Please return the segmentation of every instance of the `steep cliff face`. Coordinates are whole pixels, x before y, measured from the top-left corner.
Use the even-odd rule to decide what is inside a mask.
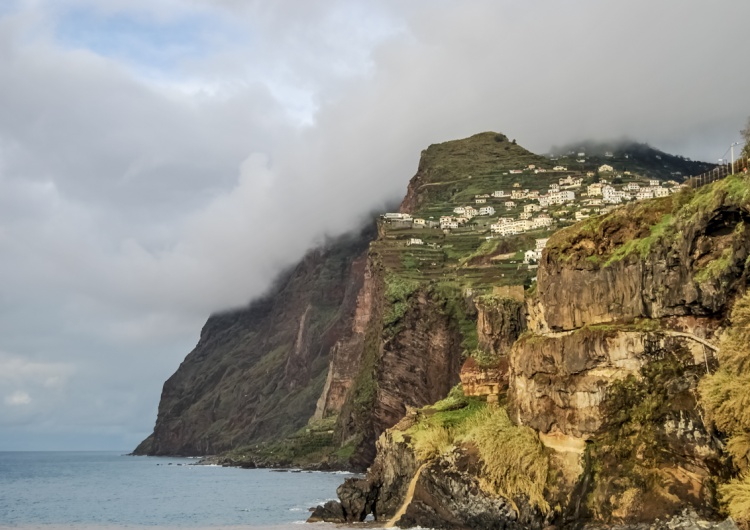
[[[410,407],[421,407],[441,400],[458,381],[462,358],[462,335],[454,316],[445,311],[445,300],[434,292],[417,284],[411,286],[412,292],[404,291],[395,296],[392,292],[400,280],[390,277],[379,280],[379,301],[373,311],[365,334],[359,368],[353,381],[352,389],[342,407],[338,425],[342,444],[352,440],[357,446],[351,463],[356,467],[365,467],[376,457],[375,442],[381,433],[398,422]]]
[[[733,177],[714,185],[668,198],[635,204],[558,232],[551,238],[540,265],[536,295],[529,301],[529,331],[515,343],[510,361],[510,405],[516,420],[537,430],[551,449],[584,452],[595,462],[595,470],[584,473],[587,488],[578,494],[591,517],[607,521],[638,521],[675,513],[687,503],[709,516],[716,507],[714,483],[728,469],[722,465],[722,446],[703,421],[697,406],[697,382],[716,367],[717,338],[734,299],[747,288],[750,241],[750,183],[741,177]]]
[[[198,455],[215,454],[251,442],[281,437],[302,427],[314,412],[316,401],[325,383],[329,352],[343,331],[351,327],[357,296],[363,281],[367,245],[374,234],[368,230],[356,236],[344,237],[308,254],[298,266],[284,274],[269,293],[246,308],[211,316],[202,330],[198,344],[164,385],[154,432],[135,450],[135,454],[166,455]]]

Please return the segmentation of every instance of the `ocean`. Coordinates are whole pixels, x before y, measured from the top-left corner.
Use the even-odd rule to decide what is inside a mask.
[[[195,459],[127,456],[116,452],[0,452],[0,528],[43,529],[156,527],[161,528],[293,528],[297,530],[309,514],[309,508],[336,497],[335,490],[349,474],[316,472],[282,472],[195,465]],[[331,525],[315,524],[317,530]]]

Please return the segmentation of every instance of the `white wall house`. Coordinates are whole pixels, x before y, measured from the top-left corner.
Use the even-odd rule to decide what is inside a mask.
[[[387,220],[406,221],[411,220],[411,215],[403,213],[390,213],[390,212],[382,215],[381,217]]]
[[[495,214],[495,210],[494,207],[490,206],[486,206],[479,209],[479,213],[480,217],[485,215],[490,216]]]
[[[544,215],[542,215],[533,219],[532,220],[532,229],[545,228],[551,226],[553,221],[551,217]]]
[[[613,166],[612,166],[608,164],[602,164],[598,169],[598,170],[600,173],[607,172],[613,172],[614,170]]]
[[[504,198],[509,196],[509,194],[507,192],[500,190],[493,192],[492,196],[498,198]]]
[[[660,187],[660,181],[655,179],[651,179],[649,182],[649,186],[652,187]]]
[[[636,195],[636,199],[638,200],[642,200],[654,198],[654,194],[651,190],[647,189],[641,189]]]
[[[426,225],[425,219],[419,218],[414,218],[413,221],[413,225],[417,227],[422,226],[422,227]]]
[[[524,205],[523,210],[524,208],[524,212],[529,213],[536,212],[541,210],[541,206],[537,204],[526,204],[528,205]]]
[[[418,245],[424,245],[424,243],[422,239],[416,238],[410,238],[407,242],[407,246]]]
[[[466,206],[468,207],[465,207],[464,215],[470,219],[477,216],[478,214],[478,210],[471,206]]]
[[[466,208],[462,206],[461,206],[453,208],[453,211],[455,214],[462,215],[466,212],[465,211]]]
[[[558,165],[553,168],[554,171],[567,171],[567,167]]]
[[[487,201],[487,199],[485,198],[476,198],[475,200],[475,204],[485,204]]]
[[[504,203],[504,207],[507,209],[511,209],[515,208],[516,204],[515,202],[511,201],[507,201]]]

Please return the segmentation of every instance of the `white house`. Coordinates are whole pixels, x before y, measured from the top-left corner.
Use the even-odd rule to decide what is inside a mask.
[[[667,196],[671,193],[670,192],[668,188],[658,187],[653,189],[654,195],[656,197],[663,197]]]
[[[540,239],[536,239],[536,250],[540,251],[544,249],[549,239],[550,238],[538,238]]]
[[[554,171],[567,171],[567,167],[558,165],[553,168]]]
[[[453,229],[458,228],[459,225],[457,221],[449,221],[451,222],[441,223],[441,229]]]
[[[471,206],[466,206],[468,207],[465,207],[464,215],[470,219],[477,216],[478,214],[478,210]]]
[[[487,201],[487,199],[485,198],[476,198],[475,201],[476,204],[485,204]]]
[[[553,184],[555,183],[549,185],[549,193],[556,192],[560,190],[560,188],[559,184]]]
[[[407,242],[407,246],[418,245],[424,245],[424,243],[422,239],[416,238],[410,238]]]
[[[602,194],[603,183],[595,183],[594,184],[588,185],[587,188],[587,192],[588,196],[601,196]]]
[[[563,204],[566,202],[570,202],[575,200],[575,193],[571,191],[560,191],[549,194],[549,200],[550,204]]]
[[[660,181],[655,179],[651,179],[649,182],[649,186],[652,187],[660,187]]]
[[[553,221],[552,218],[545,214],[543,214],[533,219],[532,220],[532,229],[545,228],[551,226]]]
[[[523,170],[509,170],[509,173],[512,174],[519,174],[523,172]]]
[[[537,167],[533,164],[529,164],[531,165],[528,165],[528,169],[531,169],[532,170],[536,168]]]
[[[643,189],[637,192],[636,196],[637,200],[641,200],[654,198],[654,194],[651,190],[647,189]]]
[[[576,221],[579,221],[588,218],[590,210],[586,209],[584,209],[575,212],[575,217]]]
[[[519,214],[519,219],[524,220],[531,219],[533,215],[531,212],[527,212],[525,211]]]
[[[602,164],[598,169],[598,170],[600,173],[607,172],[613,172],[614,170],[613,166],[606,164]]]
[[[507,209],[511,209],[515,208],[516,204],[515,202],[511,201],[506,201],[504,204],[505,208]]]
[[[407,221],[411,220],[411,215],[403,213],[384,213],[381,217],[387,220],[396,221]]]
[[[528,264],[533,261],[537,261],[537,254],[535,250],[527,250],[524,254],[524,258],[523,263]]]
[[[537,199],[539,196],[539,191],[537,190],[533,190],[528,192],[527,197],[529,199]]]
[[[494,191],[492,195],[493,197],[500,198],[508,197],[510,195],[505,192],[506,191],[499,190],[498,191]]]
[[[413,225],[416,227],[424,227],[426,223],[425,219],[419,218],[414,218],[413,221]]]
[[[627,184],[624,188],[627,191],[633,192],[637,192],[640,190],[640,186],[636,183],[632,182]]]
[[[527,192],[525,194],[524,190],[512,190],[511,194],[511,198],[516,200],[524,198]]]
[[[485,215],[490,216],[495,214],[495,210],[494,207],[490,206],[486,206],[479,209],[479,213],[480,217]]]
[[[536,204],[528,204],[523,207],[525,213],[529,213],[536,212],[541,210],[541,206],[540,206]]]
[[[465,214],[466,207],[461,206],[453,208],[453,212],[456,214],[461,215]]]

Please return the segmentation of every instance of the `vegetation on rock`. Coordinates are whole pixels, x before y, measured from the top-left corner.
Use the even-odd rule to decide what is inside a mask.
[[[750,524],[750,405],[750,344],[750,292],[737,301],[731,315],[731,325],[722,337],[719,354],[720,367],[717,372],[703,379],[700,386],[701,400],[709,420],[715,424],[716,428],[727,436],[727,450],[739,473],[738,477],[719,487],[719,493],[729,512],[737,520]]]

